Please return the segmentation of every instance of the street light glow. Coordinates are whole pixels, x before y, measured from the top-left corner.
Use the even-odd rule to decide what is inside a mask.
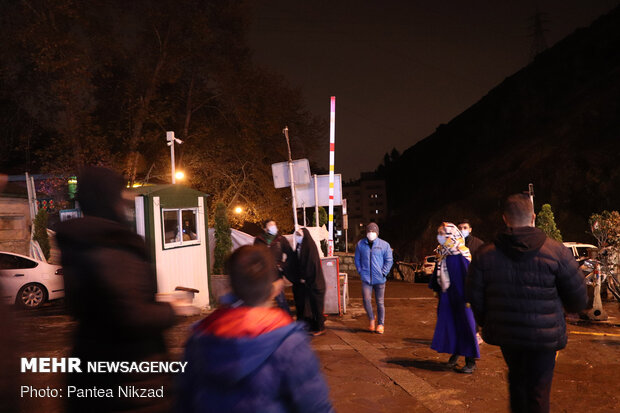
[[[237,214],[241,214],[243,210],[242,207],[238,206],[234,209],[234,212]]]
[[[180,171],[177,171],[175,174],[175,178],[179,180],[183,180],[185,177],[185,176],[184,172]]]

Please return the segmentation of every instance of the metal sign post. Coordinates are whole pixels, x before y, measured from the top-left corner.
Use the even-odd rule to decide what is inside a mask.
[[[314,188],[315,206],[315,225],[318,229],[319,225],[319,212],[318,191],[318,187],[317,176],[315,173],[313,177],[314,184]]]
[[[343,228],[345,232],[345,252],[348,253],[348,223],[347,204],[346,199],[342,199],[342,210],[343,224]]]
[[[293,169],[293,162],[291,153],[290,144],[288,133],[288,128],[286,125],[283,131],[286,139],[288,151],[288,162],[289,176],[292,198],[292,203],[294,218],[294,227],[296,231],[299,226],[298,224],[296,199],[294,178]]]

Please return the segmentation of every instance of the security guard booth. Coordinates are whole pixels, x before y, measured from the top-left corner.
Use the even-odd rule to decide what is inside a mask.
[[[145,239],[156,267],[158,293],[172,293],[180,287],[186,290],[190,289],[199,290],[195,293],[193,305],[202,308],[210,306],[209,252],[208,222],[206,212],[207,194],[176,184],[138,187],[129,190],[134,198],[135,207],[132,218],[135,223],[136,232]]]

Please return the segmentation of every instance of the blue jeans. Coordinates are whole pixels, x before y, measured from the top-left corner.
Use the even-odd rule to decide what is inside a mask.
[[[385,283],[381,284],[377,284],[371,285],[362,281],[362,286],[363,302],[365,310],[368,316],[369,320],[374,320],[374,316],[372,304],[372,295],[373,289],[375,294],[375,299],[377,307],[377,325],[384,325],[385,317],[384,297],[385,291]]]

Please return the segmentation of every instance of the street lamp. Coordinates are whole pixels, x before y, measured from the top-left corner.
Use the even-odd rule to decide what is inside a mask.
[[[174,145],[175,141],[178,145],[183,143],[183,141],[177,138],[175,138],[174,133],[173,131],[167,131],[166,134],[167,144],[170,148],[171,152],[171,168],[172,184],[176,184],[175,164]]]
[[[243,211],[242,207],[238,206],[234,209],[234,212],[237,214],[241,214]]]
[[[185,179],[185,175],[183,171],[177,171],[175,174],[175,178],[178,180],[183,180]]]

